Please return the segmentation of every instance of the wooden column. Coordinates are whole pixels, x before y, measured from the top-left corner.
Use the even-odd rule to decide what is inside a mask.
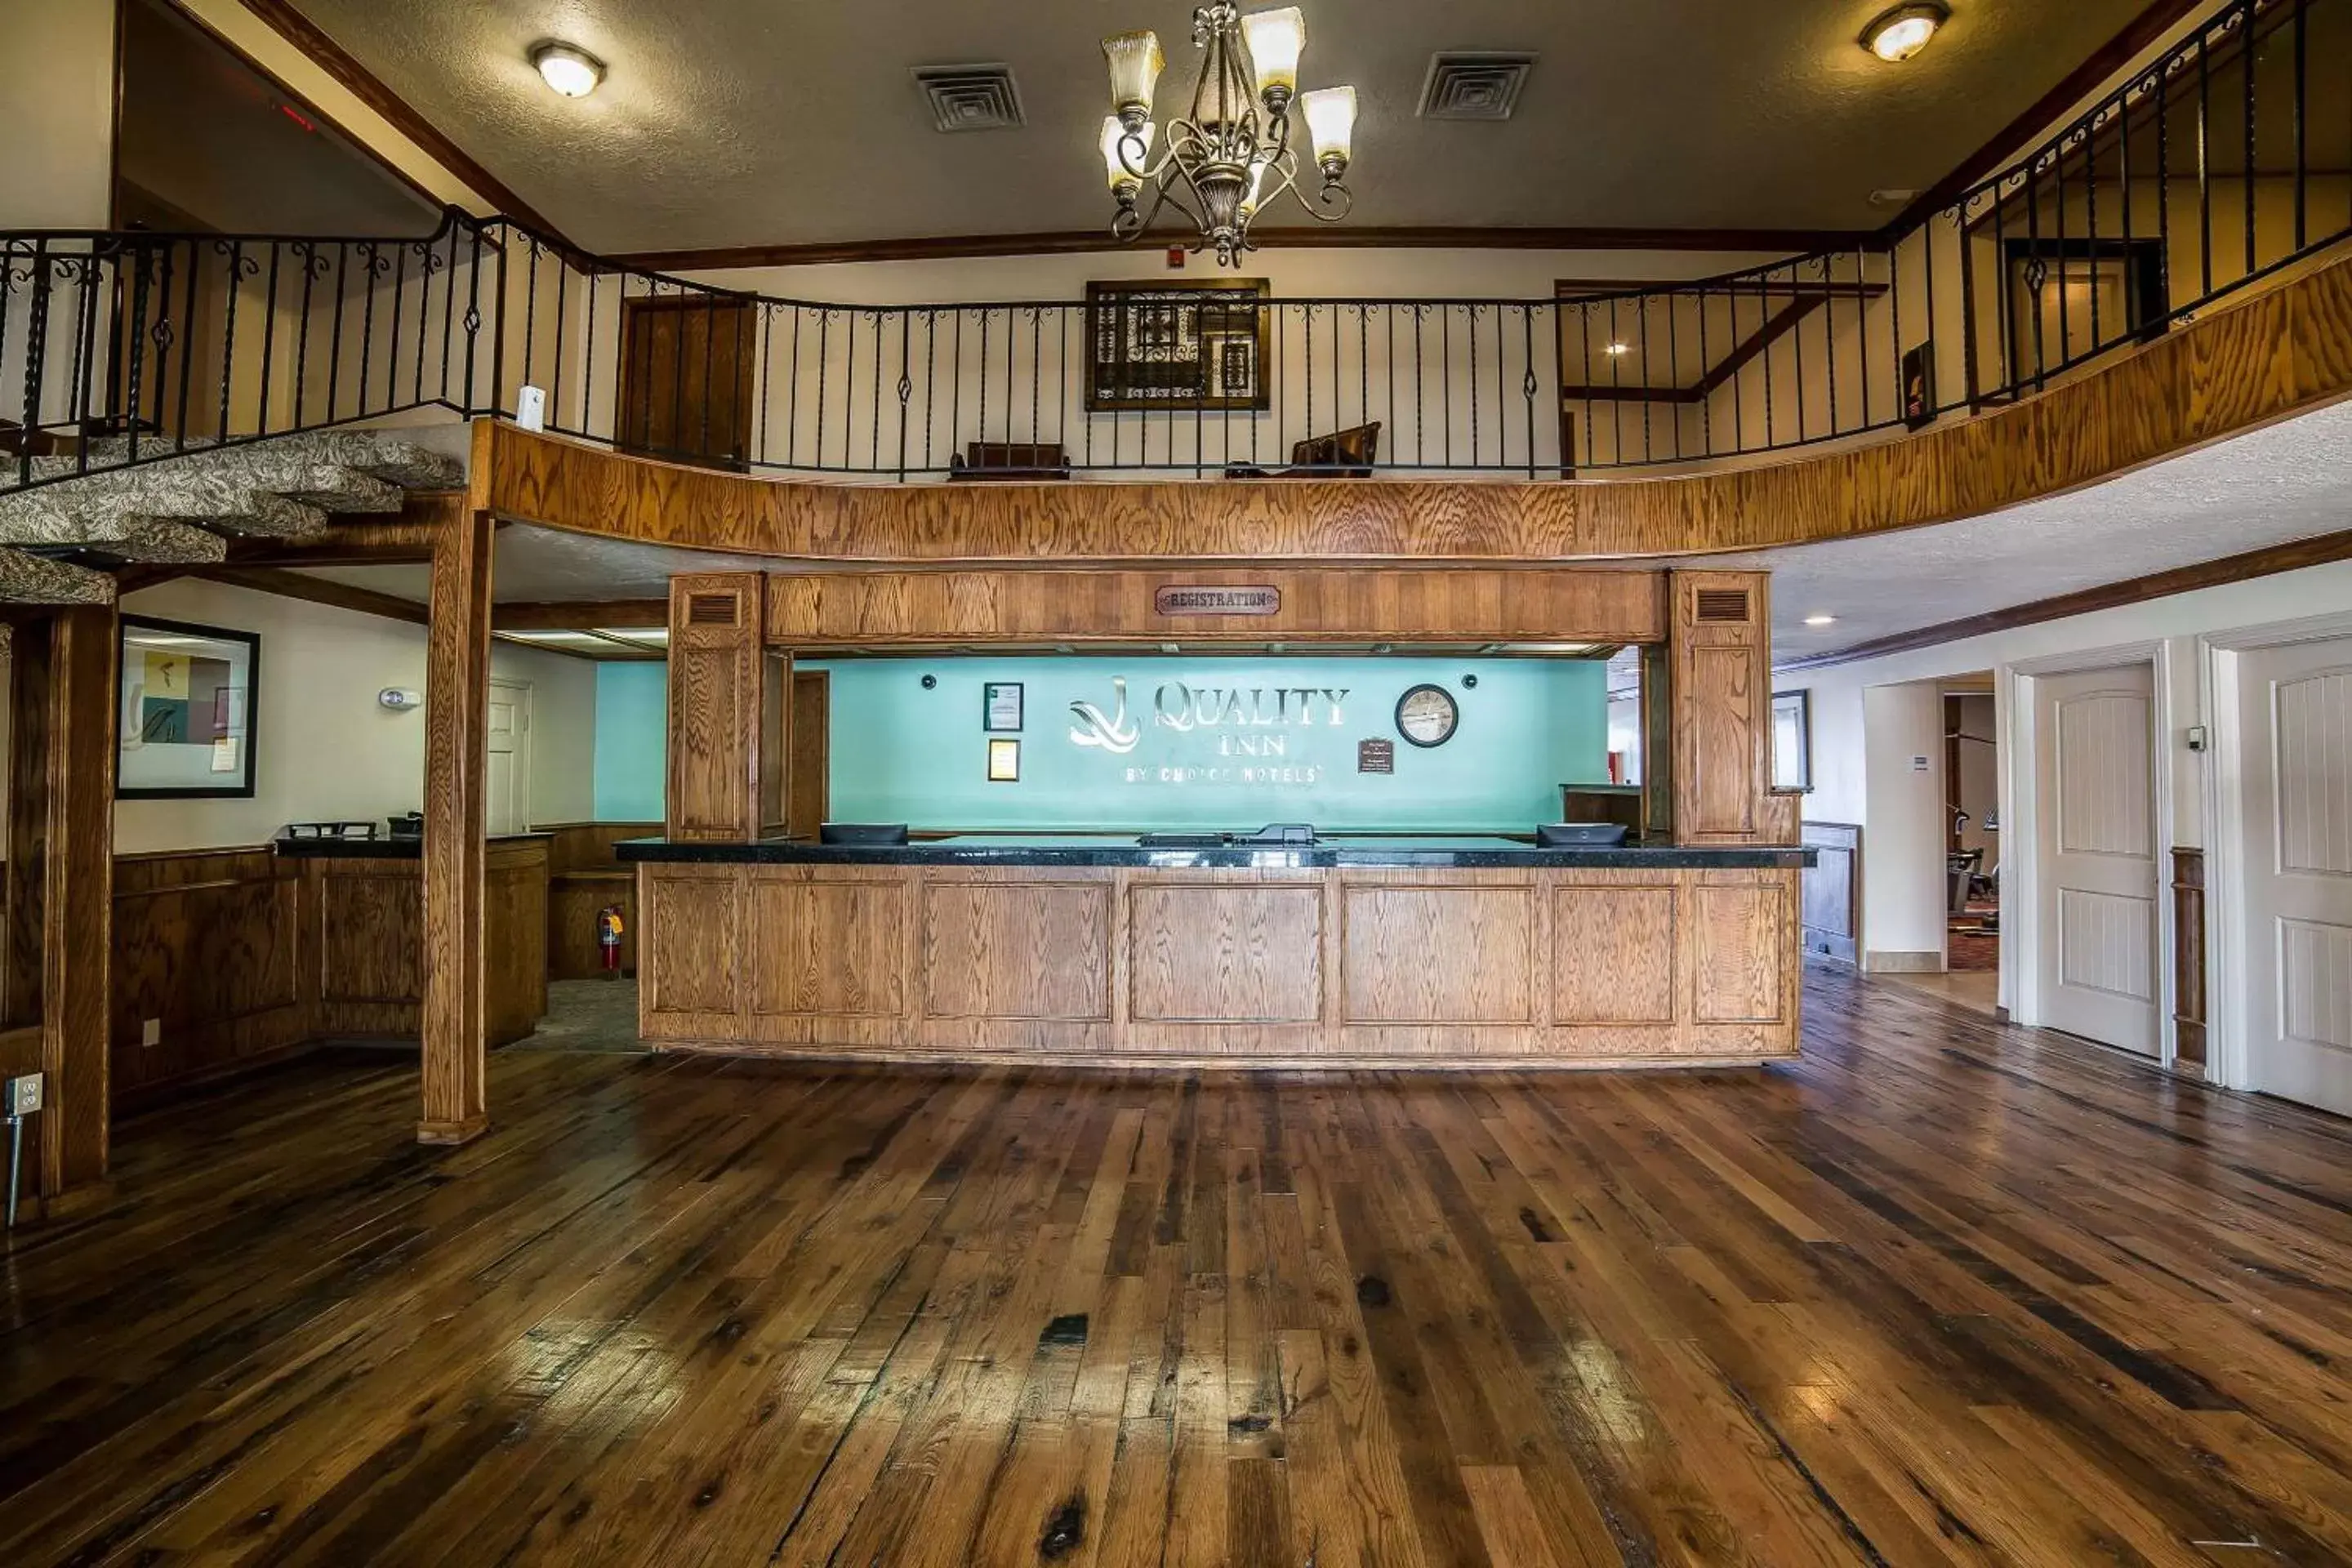
[[[426,1143],[461,1143],[487,1128],[484,905],[487,862],[485,794],[493,522],[489,512],[476,510],[448,520],[434,544],[429,600],[424,861],[423,1113],[417,1138]]]
[[[1779,842],[1794,817],[1769,799],[1771,757],[1769,574],[1678,570],[1670,574],[1668,623],[1675,840],[1683,846],[1744,845]]]
[[[8,942],[0,991],[0,1027],[38,1030],[37,1066],[47,1076],[47,1108],[36,1123],[35,1188],[46,1199],[104,1176],[108,1166],[110,1107],[108,1043],[116,701],[117,620],[112,605],[61,608],[18,626],[13,642],[11,791],[7,838]]]
[[[765,647],[765,577],[757,573],[679,575],[671,580],[668,675],[667,837],[684,840],[745,842],[782,830],[786,820],[792,663],[788,651]]]

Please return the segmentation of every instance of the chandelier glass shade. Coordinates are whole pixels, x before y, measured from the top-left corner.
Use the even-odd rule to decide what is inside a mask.
[[[1314,218],[1337,223],[1353,204],[1345,178],[1350,159],[1357,96],[1350,86],[1298,93],[1298,68],[1305,43],[1304,16],[1296,6],[1244,14],[1230,0],[1215,0],[1193,11],[1193,42],[1205,57],[1186,112],[1161,124],[1153,120],[1154,91],[1165,60],[1157,36],[1146,30],[1104,39],[1114,112],[1103,122],[1099,146],[1117,210],[1110,227],[1117,237],[1132,242],[1170,206],[1184,216],[1200,233],[1190,249],[1213,249],[1221,265],[1234,266],[1253,247],[1250,225],[1263,208],[1288,192]],[[1300,184],[1300,152],[1294,144],[1294,110],[1305,120],[1315,191]]]

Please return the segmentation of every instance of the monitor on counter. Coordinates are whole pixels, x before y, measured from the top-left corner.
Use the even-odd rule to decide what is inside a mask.
[[[905,823],[892,824],[827,822],[820,826],[820,843],[826,845],[858,846],[905,846],[909,840],[909,826]]]

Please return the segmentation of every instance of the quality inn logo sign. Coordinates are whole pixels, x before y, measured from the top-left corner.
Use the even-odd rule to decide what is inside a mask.
[[[1220,755],[1281,757],[1286,747],[1280,731],[1318,726],[1339,727],[1345,724],[1343,704],[1351,689],[1193,686],[1182,681],[1165,681],[1155,689],[1151,724],[1180,733],[1216,731]],[[1076,721],[1068,734],[1073,744],[1123,755],[1137,749],[1144,729],[1129,712],[1126,679],[1114,677],[1112,710],[1107,715],[1097,704],[1079,699],[1069,705]]]

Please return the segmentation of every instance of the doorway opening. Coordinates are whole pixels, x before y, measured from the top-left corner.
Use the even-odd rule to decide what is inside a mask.
[[[1988,1010],[1996,1004],[2001,934],[2000,740],[1992,677],[1990,671],[1946,681],[1941,690],[1944,751],[1946,971],[1955,976],[1968,976]]]

